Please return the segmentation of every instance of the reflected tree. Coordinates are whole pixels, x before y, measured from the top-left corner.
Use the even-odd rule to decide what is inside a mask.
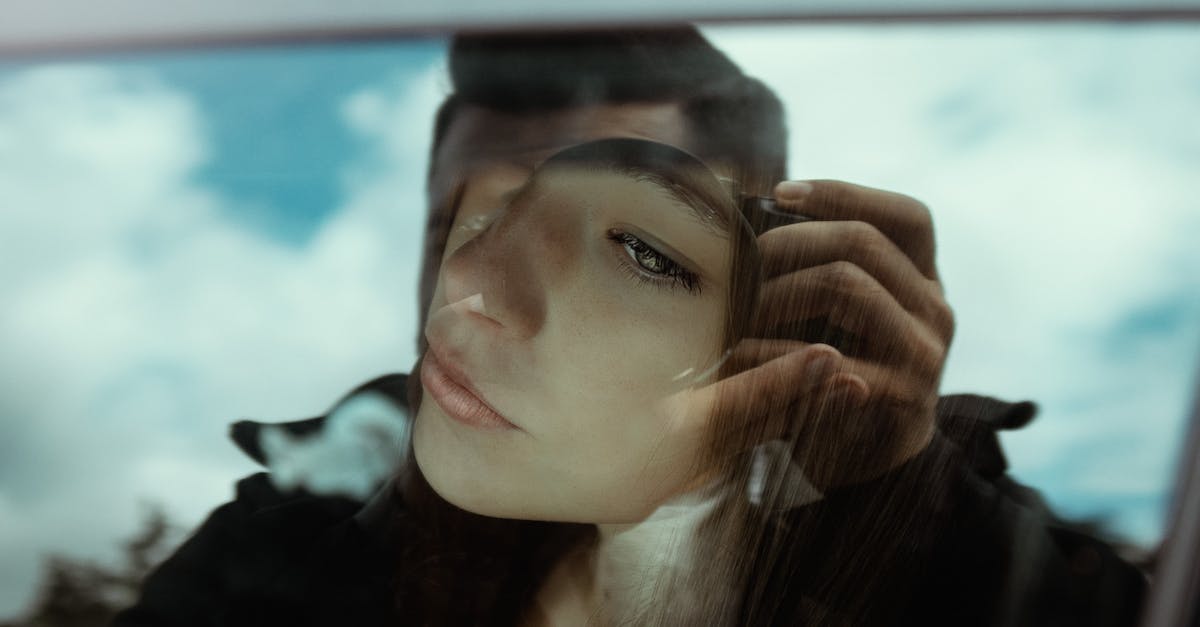
[[[50,554],[45,558],[42,577],[35,599],[24,617],[10,622],[0,623],[0,627],[90,627],[106,624],[116,612],[134,602],[142,580],[157,563],[166,557],[175,544],[177,531],[160,507],[152,506],[146,509],[139,531],[121,546],[121,563],[113,567],[89,560]]]

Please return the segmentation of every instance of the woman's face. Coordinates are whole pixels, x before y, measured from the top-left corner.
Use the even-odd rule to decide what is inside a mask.
[[[644,518],[665,500],[689,487],[698,478],[709,416],[679,407],[672,395],[693,384],[696,375],[711,367],[721,356],[731,258],[728,232],[644,177],[561,165],[540,170],[502,209],[461,207],[448,241],[425,331],[429,346],[421,365],[423,396],[414,427],[414,450],[421,471],[438,494],[465,510],[496,517],[583,522],[632,522]]]

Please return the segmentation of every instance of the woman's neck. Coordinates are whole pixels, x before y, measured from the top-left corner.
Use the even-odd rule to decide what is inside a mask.
[[[662,505],[643,521],[630,524],[599,524],[596,543],[572,552],[560,560],[537,595],[536,604],[541,611],[539,623],[546,625],[603,625],[639,623],[646,613],[662,611],[666,603],[679,593],[691,574],[693,543],[699,525],[712,510],[718,499],[716,486],[709,486],[685,494]]]

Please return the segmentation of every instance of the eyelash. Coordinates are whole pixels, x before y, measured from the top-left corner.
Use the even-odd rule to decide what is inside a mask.
[[[624,247],[638,267],[634,268],[627,265],[630,275],[642,282],[663,285],[671,289],[681,287],[693,294],[699,294],[701,285],[698,275],[686,269],[667,256],[653,248],[634,235],[616,230],[610,230],[608,234],[609,239]],[[663,269],[654,270],[645,266],[643,261],[653,262]]]

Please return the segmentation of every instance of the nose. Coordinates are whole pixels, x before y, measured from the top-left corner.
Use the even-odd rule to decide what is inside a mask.
[[[456,249],[445,261],[442,272],[444,294],[449,304],[461,306],[463,314],[479,318],[496,326],[500,332],[518,339],[531,338],[541,330],[545,322],[547,305],[547,263],[554,255],[545,232],[549,225],[540,222],[534,212],[514,210],[510,207],[500,211],[480,233]]]

